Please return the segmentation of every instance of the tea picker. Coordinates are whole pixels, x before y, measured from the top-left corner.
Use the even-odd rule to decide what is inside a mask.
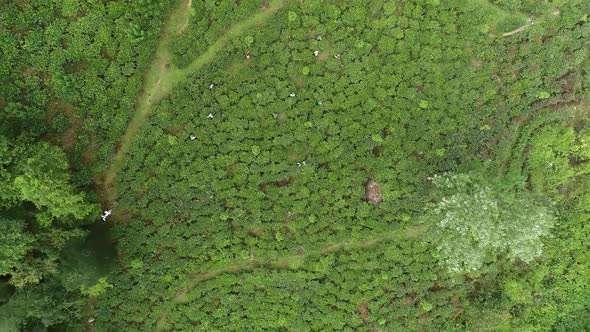
[[[110,208],[109,210],[105,210],[101,216],[101,219],[105,222],[106,222],[108,217],[112,214],[112,210]]]

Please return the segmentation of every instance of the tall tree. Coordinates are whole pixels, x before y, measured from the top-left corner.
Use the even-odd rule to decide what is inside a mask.
[[[492,259],[499,254],[505,254],[512,260],[521,260],[527,263],[541,255],[543,246],[542,237],[548,235],[556,219],[547,201],[527,191],[521,181],[510,179],[493,179],[479,173],[472,172],[467,174],[453,174],[437,175],[431,178],[439,198],[437,202],[431,205],[424,218],[434,226],[432,241],[436,244],[440,255],[451,272],[470,272],[478,270],[488,258]]]
[[[1,266],[0,275],[9,276],[12,284],[19,287],[32,283],[38,283],[43,277],[55,271],[60,250],[72,239],[81,237],[85,233],[77,227],[89,221],[89,217],[98,211],[95,205],[87,203],[84,193],[77,193],[71,184],[66,156],[60,148],[44,143],[35,143],[30,145],[18,140],[0,139],[0,157],[3,161],[0,167],[0,180],[4,184],[0,190],[0,247],[0,256],[6,258]]]

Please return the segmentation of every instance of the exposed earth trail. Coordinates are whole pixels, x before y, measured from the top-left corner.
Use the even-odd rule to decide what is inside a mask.
[[[119,148],[114,154],[104,175],[102,184],[103,200],[109,205],[113,205],[118,197],[115,183],[118,174],[124,166],[124,162],[132,144],[133,139],[151,111],[154,105],[170,94],[177,85],[185,81],[190,74],[195,72],[213,60],[218,52],[225,47],[228,42],[253,26],[263,23],[287,4],[287,0],[278,0],[270,1],[269,6],[257,13],[231,27],[201,55],[194,60],[188,67],[180,69],[170,64],[169,46],[173,37],[184,32],[189,25],[192,0],[181,0],[177,6],[171,13],[166,21],[157,45],[153,61],[146,73],[143,88],[136,100],[135,111],[120,142]]]
[[[144,79],[143,88],[137,97],[133,115],[129,122],[125,132],[120,141],[120,146],[113,156],[105,174],[102,186],[104,199],[109,205],[115,202],[117,195],[115,185],[116,176],[122,167],[126,156],[129,151],[133,138],[145,120],[151,108],[155,101],[155,97],[160,95],[162,84],[168,79],[169,73],[168,62],[169,64],[169,46],[171,41],[174,36],[180,33],[183,26],[188,25],[190,8],[188,8],[192,0],[180,0],[177,8],[173,9],[165,23],[158,41],[152,64],[151,64],[146,72]]]
[[[376,245],[401,239],[415,239],[426,233],[430,226],[426,224],[417,224],[401,228],[395,229],[377,237],[352,241],[345,241],[314,250],[306,251],[306,254],[288,256],[272,260],[260,260],[252,258],[246,261],[230,264],[206,271],[195,272],[185,286],[179,289],[174,297],[169,302],[162,311],[155,322],[155,331],[162,331],[167,329],[166,322],[167,316],[176,305],[190,302],[189,295],[190,291],[200,284],[224,274],[231,273],[238,273],[254,270],[258,268],[287,269],[295,270],[304,265],[305,260],[311,257],[326,256],[338,252],[348,250],[360,250],[372,247]]]

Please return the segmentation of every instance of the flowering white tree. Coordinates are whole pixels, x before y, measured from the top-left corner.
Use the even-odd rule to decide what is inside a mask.
[[[450,271],[457,272],[475,271],[481,267],[488,256],[505,252],[511,260],[519,259],[527,263],[541,255],[543,246],[541,238],[548,235],[557,220],[546,202],[544,203],[523,188],[504,186],[502,180],[485,182],[482,177],[474,174],[447,174],[433,177],[430,179],[443,197],[429,209],[426,218],[434,226],[433,239],[441,256],[447,265]]]

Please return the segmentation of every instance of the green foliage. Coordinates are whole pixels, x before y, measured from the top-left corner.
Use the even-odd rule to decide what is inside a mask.
[[[257,0],[230,0],[220,1],[192,0],[191,13],[195,14],[190,16],[189,29],[181,35],[175,37],[171,44],[171,57],[172,63],[179,67],[184,68],[194,59],[205,52],[223,33],[226,29],[235,23],[257,12],[260,8],[261,1]],[[252,32],[247,32],[241,40],[242,47],[241,49],[242,55],[255,44],[256,39]]]
[[[46,125],[42,119],[44,115],[42,111],[36,108],[25,105],[18,102],[9,102],[0,114],[0,132],[5,136],[13,138],[24,132],[31,135],[36,136],[43,134],[46,130]]]
[[[61,9],[64,16],[70,17],[75,16],[79,13],[80,7],[80,5],[78,1],[74,0],[64,0],[62,3],[62,7]]]
[[[84,194],[80,193],[76,194],[69,181],[68,167],[65,155],[62,150],[57,147],[42,143],[33,146],[29,154],[16,168],[20,172],[14,178],[14,187],[19,193],[19,200],[33,203],[40,212],[36,217],[41,227],[49,227],[56,220],[62,223],[69,222],[68,217],[78,221],[87,219],[93,213],[97,213],[97,209],[93,205],[86,203]]]
[[[13,1],[0,3],[0,47],[2,55],[0,66],[0,129],[3,134],[11,137],[19,133],[29,132],[36,137],[42,135],[56,145],[60,144],[67,150],[69,162],[77,172],[72,176],[75,184],[86,185],[91,183],[95,174],[104,170],[105,165],[131,114],[136,95],[140,88],[144,70],[149,63],[162,16],[172,2],[148,0],[115,3],[50,0],[21,5]],[[69,127],[62,132],[64,116],[70,120]],[[74,118],[83,119],[75,123]],[[62,123],[52,124],[52,120]],[[86,141],[80,137],[90,137]]]
[[[590,135],[587,126],[588,50],[590,2],[555,0],[448,0],[369,1],[193,0],[190,9],[174,1],[143,0],[131,1],[3,1],[0,7],[0,275],[11,283],[0,283],[0,330],[80,330],[82,322],[94,330],[252,330],[337,331],[585,330],[588,309],[588,249]],[[145,71],[154,56],[155,43],[169,8],[178,5],[190,12],[188,26],[169,43],[170,73],[183,78],[162,96],[135,135],[116,182],[117,202],[105,202],[113,212],[113,241],[94,225],[89,239],[81,227],[98,217],[94,191],[134,110]],[[385,198],[379,206],[366,203],[365,186],[370,179],[379,185]],[[265,18],[252,28],[227,34],[228,28],[255,14]],[[187,73],[180,70],[204,53],[213,60]],[[469,173],[474,159],[487,170]],[[433,174],[458,174],[433,177],[436,189],[426,179]]]
[[[149,63],[154,39],[152,31],[159,30],[161,16],[168,3],[157,1],[142,5],[142,10],[152,11],[146,14],[133,11],[130,3],[81,2],[77,1],[34,1],[29,3],[3,2],[0,6],[0,168],[0,251],[2,288],[12,289],[0,302],[2,317],[7,329],[42,330],[52,326],[59,329],[67,325],[74,327],[82,321],[81,311],[83,304],[78,288],[81,281],[91,284],[97,280],[94,276],[96,265],[89,266],[81,273],[82,260],[96,262],[95,255],[104,255],[104,250],[93,252],[75,247],[88,233],[81,227],[98,219],[98,206],[89,202],[93,195],[84,194],[96,173],[102,170],[125,125],[141,83],[144,68]],[[143,41],[130,40],[125,34],[131,21],[145,32]]]
[[[131,23],[129,27],[128,35],[132,42],[137,43],[141,41],[145,38],[145,32],[138,24],[132,23]]]
[[[25,228],[26,226],[24,222],[16,220],[10,220],[0,219],[0,275],[7,275],[19,267],[26,255],[30,250],[34,239],[32,235],[26,232]]]
[[[74,326],[83,318],[81,310],[83,304],[80,298],[79,294],[64,292],[60,284],[53,280],[46,280],[48,281],[35,285],[17,290],[11,297],[9,302],[0,306],[0,327],[8,327],[6,331],[38,330],[43,331],[52,326],[56,327],[65,322],[70,322],[70,326]]]
[[[537,130],[529,142],[529,149],[526,163],[527,165],[526,170],[529,175],[529,179],[532,186],[536,190],[542,192],[554,192],[561,186],[570,181],[575,174],[574,168],[570,164],[570,156],[574,155],[575,143],[575,133],[573,129],[559,126],[551,126]]]
[[[254,156],[258,156],[259,155],[261,151],[259,146],[255,145],[253,147],[252,145],[251,151],[252,149],[252,153]]]
[[[82,285],[80,289],[81,294],[86,296],[93,297],[97,297],[106,293],[109,288],[115,287],[111,284],[107,282],[107,278],[100,278],[96,284],[92,286],[87,288],[86,286]]]
[[[62,73],[57,73],[54,78],[53,83],[57,92],[59,97],[69,102],[75,102],[79,100],[79,93],[78,89],[77,84],[73,77],[66,75]]]
[[[135,3],[136,12],[142,15],[147,18],[156,17],[161,14],[164,3],[157,0],[136,0]]]
[[[66,156],[60,148],[44,143],[26,144],[26,141],[9,141],[5,139],[3,153],[4,161],[0,168],[1,179],[6,185],[0,190],[0,214],[3,228],[6,232],[2,233],[2,248],[0,254],[7,259],[1,270],[0,275],[10,278],[10,283],[18,287],[23,287],[28,284],[38,283],[45,277],[54,274],[57,268],[57,262],[60,251],[73,239],[82,237],[86,232],[76,228],[89,221],[90,217],[98,212],[95,205],[87,203],[85,195],[76,191],[71,184]]]

